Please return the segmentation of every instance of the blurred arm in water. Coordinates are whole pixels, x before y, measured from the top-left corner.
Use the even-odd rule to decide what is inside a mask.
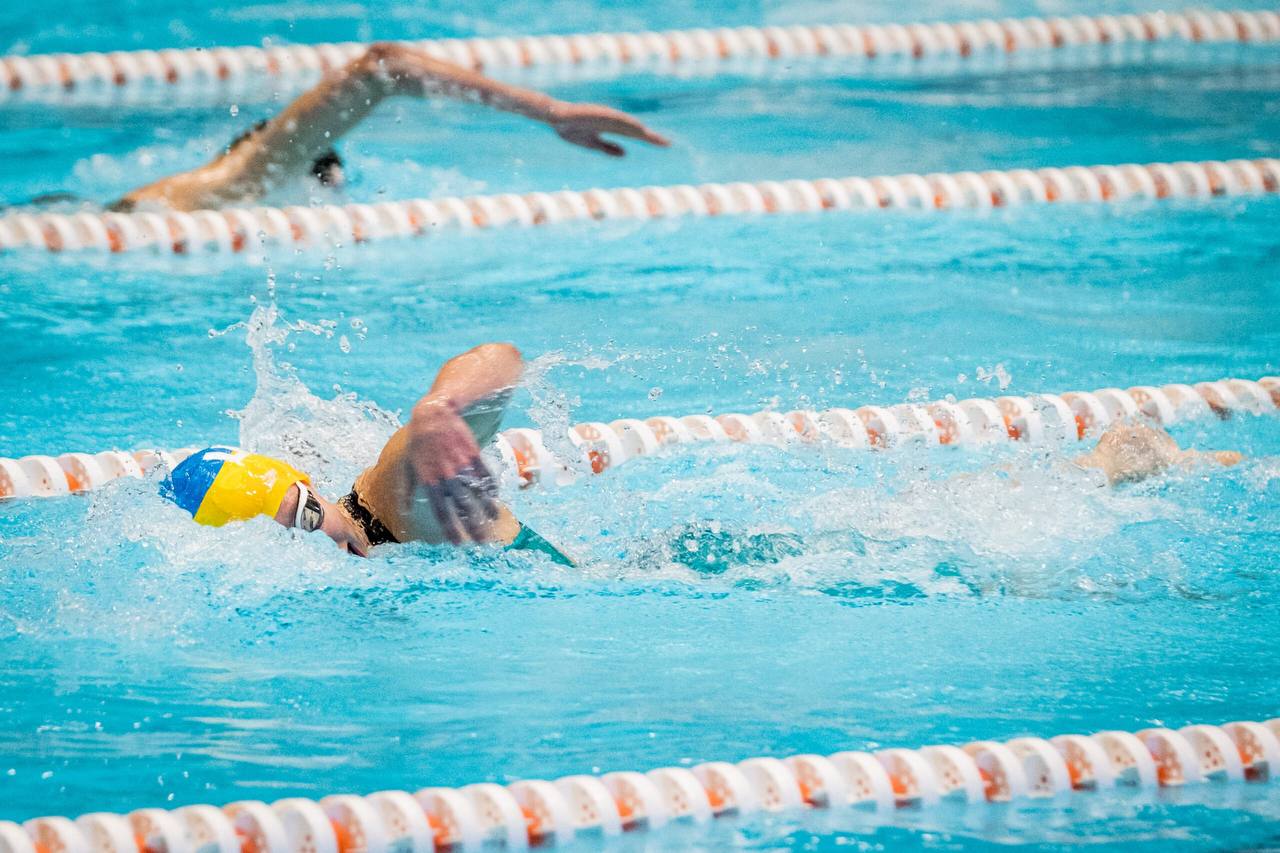
[[[463,542],[511,541],[520,528],[511,512],[497,500],[497,483],[481,458],[481,449],[496,433],[523,369],[520,351],[506,343],[483,344],[448,361],[438,373],[428,393],[414,405],[409,422],[391,437],[375,465],[359,476],[355,486],[362,499],[400,541]]]

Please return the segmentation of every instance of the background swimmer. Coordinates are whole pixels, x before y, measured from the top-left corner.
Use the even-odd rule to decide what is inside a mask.
[[[899,524],[898,514],[944,506],[947,500],[972,499],[992,510],[999,504],[990,504],[989,490],[1020,489],[1029,478],[1033,491],[1047,482],[1035,476],[1035,469],[1046,468],[1055,487],[1074,496],[1068,500],[1078,501],[1098,488],[1121,487],[1157,477],[1173,469],[1238,464],[1243,456],[1235,451],[1183,451],[1165,430],[1142,423],[1112,423],[1103,434],[1093,450],[1070,461],[1058,459],[1045,466],[1022,463],[1003,463],[935,480],[926,478],[903,484],[918,497],[893,496],[885,503],[882,490],[875,499],[877,507],[861,509],[854,503],[843,505],[844,518],[826,520],[818,530],[794,531],[772,518],[767,521],[768,530],[727,526],[715,518],[687,522],[668,529],[639,554],[638,564],[676,563],[702,575],[721,575],[728,571],[776,564],[798,557],[865,549],[867,536],[893,542],[898,536],[948,539],[945,524],[935,527]],[[1091,473],[1095,468],[1105,473],[1107,479],[1100,483]],[[887,525],[873,519],[882,513],[892,517]],[[887,588],[900,592],[912,586],[898,588],[890,577]],[[918,496],[932,493],[942,500],[920,500]],[[855,521],[848,520],[849,513],[859,514]],[[1048,531],[1047,538],[1061,535]]]
[[[621,111],[600,105],[563,102],[538,92],[502,83],[409,46],[379,42],[342,68],[330,74],[277,115],[233,142],[225,152],[204,166],[176,174],[131,191],[111,206],[124,211],[143,205],[186,211],[252,202],[284,182],[308,173],[329,186],[342,182],[341,162],[332,148],[334,142],[368,116],[381,101],[396,94],[422,98],[441,96],[479,103],[546,123],[566,142],[620,158],[625,149],[601,135],[612,134],[667,147],[668,140]]]
[[[1140,422],[1112,424],[1103,434],[1093,450],[1077,457],[1074,461],[1079,467],[1102,470],[1111,485],[1145,480],[1163,473],[1174,466],[1188,468],[1205,463],[1232,466],[1242,461],[1242,454],[1236,451],[1207,451],[1181,450],[1175,440],[1163,429]]]
[[[480,449],[497,431],[523,368],[520,352],[509,344],[489,343],[450,359],[439,371],[428,393],[414,405],[409,422],[391,437],[375,463],[359,475],[349,494],[334,503],[313,492],[308,476],[284,462],[231,448],[213,447],[197,452],[177,466],[162,486],[162,494],[190,512],[197,522],[214,526],[267,514],[286,527],[325,532],[343,550],[363,556],[373,547],[387,542],[496,543],[514,550],[538,550],[565,566],[573,560],[523,524],[497,499],[497,482],[480,457]]]

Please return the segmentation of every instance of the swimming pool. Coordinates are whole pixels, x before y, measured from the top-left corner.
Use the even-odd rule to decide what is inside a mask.
[[[81,497],[0,503],[0,647],[4,675],[0,819],[533,778],[772,755],[1275,717],[1279,703],[1275,596],[1280,435],[1269,417],[1178,426],[1180,441],[1243,450],[1251,460],[1232,471],[1104,492],[1062,465],[1069,448],[906,449],[889,454],[718,445],[641,460],[566,489],[512,492],[520,517],[588,559],[573,572],[533,558],[399,545],[360,562],[262,523],[217,532],[195,527],[136,480]],[[937,213],[909,212],[579,224],[316,251],[281,248],[262,259],[13,253],[0,258],[0,321],[11,367],[0,373],[0,455],[235,442],[303,457],[329,494],[339,494],[446,357],[482,340],[514,340],[535,366],[510,423],[543,427],[637,415],[809,408],[1276,374],[1280,203],[1268,198]],[[388,107],[345,142],[354,199],[1139,161],[1276,156],[1276,55],[1262,47],[1245,62],[1215,52],[1132,67],[873,76],[811,71],[690,78],[649,74],[557,85],[556,95],[620,105],[676,139],[675,147],[611,161],[567,149],[543,129],[456,105]],[[1280,831],[1280,798],[1273,785],[1168,789],[997,809],[777,814],[629,840],[634,846],[915,847],[1091,843],[1191,849],[1272,844]],[[830,20],[828,7],[654,6],[647,11],[511,4],[374,14],[362,5],[300,6],[291,27],[276,22],[284,8],[240,4],[215,17],[192,9],[165,23],[76,9],[74,26],[0,21],[4,52],[211,43],[581,30]],[[203,157],[271,109],[270,100],[159,99],[113,105],[12,101],[2,106],[0,197],[14,201],[59,188],[102,199]],[[960,5],[937,3],[912,18],[961,17]],[[1003,3],[983,14],[1042,13],[1030,3]],[[900,9],[881,3],[867,17],[898,21]]]

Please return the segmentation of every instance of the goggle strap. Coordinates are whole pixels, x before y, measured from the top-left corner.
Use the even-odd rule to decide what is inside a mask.
[[[295,484],[299,491],[297,507],[295,512],[294,527],[300,530],[303,529],[302,523],[304,513],[309,495],[307,487],[300,481]]]

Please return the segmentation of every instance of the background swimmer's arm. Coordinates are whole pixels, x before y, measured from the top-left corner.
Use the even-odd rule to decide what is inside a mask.
[[[481,446],[489,441],[500,426],[507,404],[523,370],[521,355],[513,345],[484,344],[450,360],[439,371],[429,392],[414,405],[409,423],[392,436],[375,466],[362,474],[357,488],[371,499],[372,507],[399,538],[412,529],[412,503],[421,496],[429,502],[443,537],[454,544],[464,541],[488,541],[502,532],[494,530],[494,522],[507,526],[514,521],[496,500],[497,483],[480,458]]]
[[[1132,459],[1123,454],[1109,453],[1096,449],[1089,453],[1078,456],[1072,461],[1081,468],[1101,470],[1105,474],[1110,485],[1140,482],[1167,471],[1167,466],[1150,464],[1145,460]],[[1243,455],[1237,451],[1203,451],[1187,450],[1178,452],[1172,461],[1184,468],[1192,468],[1203,463],[1211,463],[1230,468],[1242,461]]]
[[[1204,462],[1213,463],[1225,467],[1231,467],[1240,463],[1244,459],[1243,454],[1238,451],[1230,450],[1200,451],[1189,450],[1183,451],[1178,461],[1185,467],[1190,468]]]
[[[423,51],[395,43],[380,43],[372,46],[363,61],[368,65],[364,72],[376,76],[384,86],[390,86],[389,94],[423,97],[441,96],[478,103],[546,123],[568,142],[615,156],[623,156],[622,147],[601,137],[604,132],[640,140],[658,146],[668,146],[668,141],[631,116],[612,108],[591,104],[577,104],[560,101],[542,93],[499,82],[467,68],[435,58]]]
[[[408,46],[392,43],[377,43],[342,69],[328,76],[300,97],[227,158],[238,157],[242,183],[267,183],[276,174],[294,174],[304,171],[338,139],[365,119],[384,98],[397,95],[425,98],[440,96],[475,102],[545,122],[570,142],[620,156],[622,149],[599,138],[601,132],[615,133],[662,146],[668,142],[626,114],[602,106],[566,103],[534,91],[502,83]]]
[[[602,137],[603,132],[637,139],[664,147],[668,141],[623,112],[599,105],[562,102],[538,92],[505,84],[413,48],[395,43],[377,43],[338,71],[329,74],[241,144],[202,167],[166,178],[128,193],[118,204],[157,202],[182,211],[256,199],[280,179],[304,173],[334,142],[361,122],[388,96],[403,95],[423,98],[442,96],[479,103],[547,123],[567,142],[618,157],[625,153],[619,145]]]

